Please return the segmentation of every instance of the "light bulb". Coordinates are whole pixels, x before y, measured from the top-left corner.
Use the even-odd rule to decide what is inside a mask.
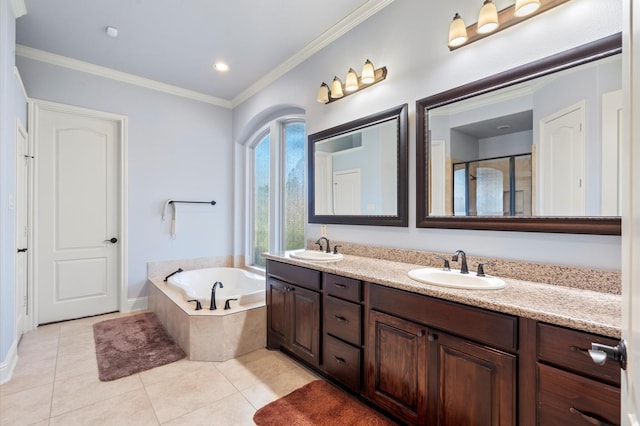
[[[345,90],[349,92],[352,92],[358,89],[358,77],[354,69],[350,68],[347,74],[345,82]]]
[[[538,10],[541,4],[539,0],[516,0],[515,6],[515,10],[514,15],[518,17],[523,17],[531,14]]]
[[[331,98],[335,99],[343,97],[344,95],[342,88],[342,83],[340,79],[336,76],[335,76],[332,82],[330,94]]]
[[[327,84],[323,82],[318,91],[317,98],[317,102],[325,104],[329,102],[329,88]]]
[[[375,71],[374,67],[372,63],[369,59],[367,59],[363,67],[362,72],[361,82],[364,84],[370,84],[374,82],[375,80]]]

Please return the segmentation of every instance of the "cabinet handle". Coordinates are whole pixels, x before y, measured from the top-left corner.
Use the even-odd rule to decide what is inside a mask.
[[[571,345],[569,349],[573,352],[579,353],[591,358],[589,355],[588,350],[575,346]]]
[[[338,283],[334,283],[334,286],[341,289],[346,289],[347,286],[343,284]]]
[[[336,315],[333,316],[340,322],[344,322],[347,323],[349,322],[348,319],[342,316],[336,314]]]
[[[346,362],[344,358],[339,357],[336,355],[334,355],[335,360],[340,364],[346,364]]]
[[[592,413],[586,412],[581,411],[571,406],[569,410],[572,414],[580,415],[584,420],[593,425],[600,426],[617,426],[604,420],[597,419],[597,416]]]

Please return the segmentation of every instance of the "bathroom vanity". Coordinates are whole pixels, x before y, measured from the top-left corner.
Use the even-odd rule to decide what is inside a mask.
[[[620,296],[508,279],[506,289],[494,291],[474,291],[440,288],[415,282],[406,277],[413,264],[350,256],[339,262],[319,263],[299,261],[283,255],[267,255],[268,347],[284,351],[400,420],[412,424],[552,425],[557,424],[620,424],[620,366],[612,361],[597,366],[587,353],[593,342],[615,346],[619,337],[619,314],[607,315],[606,310],[594,311],[596,305],[608,305],[614,312],[620,305]]]

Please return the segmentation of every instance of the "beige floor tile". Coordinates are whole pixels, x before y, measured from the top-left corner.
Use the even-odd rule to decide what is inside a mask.
[[[222,372],[229,381],[240,390],[246,389],[266,381],[272,378],[299,368],[293,361],[283,356],[279,353],[269,353],[262,357],[245,363],[240,363],[232,367],[223,370]]]
[[[252,419],[256,410],[241,394],[235,393],[212,404],[199,409],[167,423],[164,425],[178,426],[182,425],[187,426],[208,426],[213,425],[236,426],[255,425]]]
[[[244,397],[257,409],[258,409],[271,402],[314,380],[319,378],[301,367],[276,376],[268,378],[261,382],[241,391]]]
[[[169,380],[179,379],[193,373],[202,372],[206,372],[209,370],[216,370],[214,363],[210,362],[205,362],[191,361],[185,358],[184,359],[168,364],[148,370],[139,373],[142,381],[145,386],[149,386],[161,382]]]
[[[83,374],[91,373],[98,377],[98,369],[96,355],[93,353],[80,352],[74,354],[63,356],[59,356],[56,363],[55,376],[56,380],[64,379]]]
[[[53,383],[14,393],[0,396],[0,425],[9,425],[14,426],[27,425],[48,419],[50,412],[52,391]]]
[[[58,425],[71,426],[98,425],[112,425],[117,426],[129,424],[139,426],[154,425],[158,424],[155,414],[146,393],[142,388],[131,392],[126,393],[104,401],[99,402],[59,416],[51,418],[49,425],[54,426]]]
[[[44,359],[30,355],[19,356],[17,365],[14,370],[10,381],[0,386],[0,395],[5,395],[17,392],[47,384],[53,383],[56,364],[56,360],[55,356]]]
[[[190,372],[181,376],[165,380],[145,387],[158,418],[161,423],[171,420],[208,405],[218,400],[237,392],[236,388],[215,368],[208,368]]]
[[[221,371],[224,371],[239,365],[245,365],[251,362],[262,358],[274,353],[280,353],[276,351],[272,351],[262,348],[239,357],[230,359],[226,361],[215,363],[216,367]]]
[[[92,329],[76,333],[75,335],[61,336],[58,349],[58,356],[67,356],[81,353],[88,354],[95,354],[95,342]]]
[[[92,373],[88,373],[61,379],[55,381],[53,394],[51,415],[56,416],[123,394],[138,389],[142,389],[142,383],[138,375],[134,375],[107,382],[101,382],[96,374]]]

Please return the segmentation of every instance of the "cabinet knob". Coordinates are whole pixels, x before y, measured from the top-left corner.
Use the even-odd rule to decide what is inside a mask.
[[[433,334],[428,334],[427,339],[427,340],[431,342],[436,340],[437,339],[437,335]]]

